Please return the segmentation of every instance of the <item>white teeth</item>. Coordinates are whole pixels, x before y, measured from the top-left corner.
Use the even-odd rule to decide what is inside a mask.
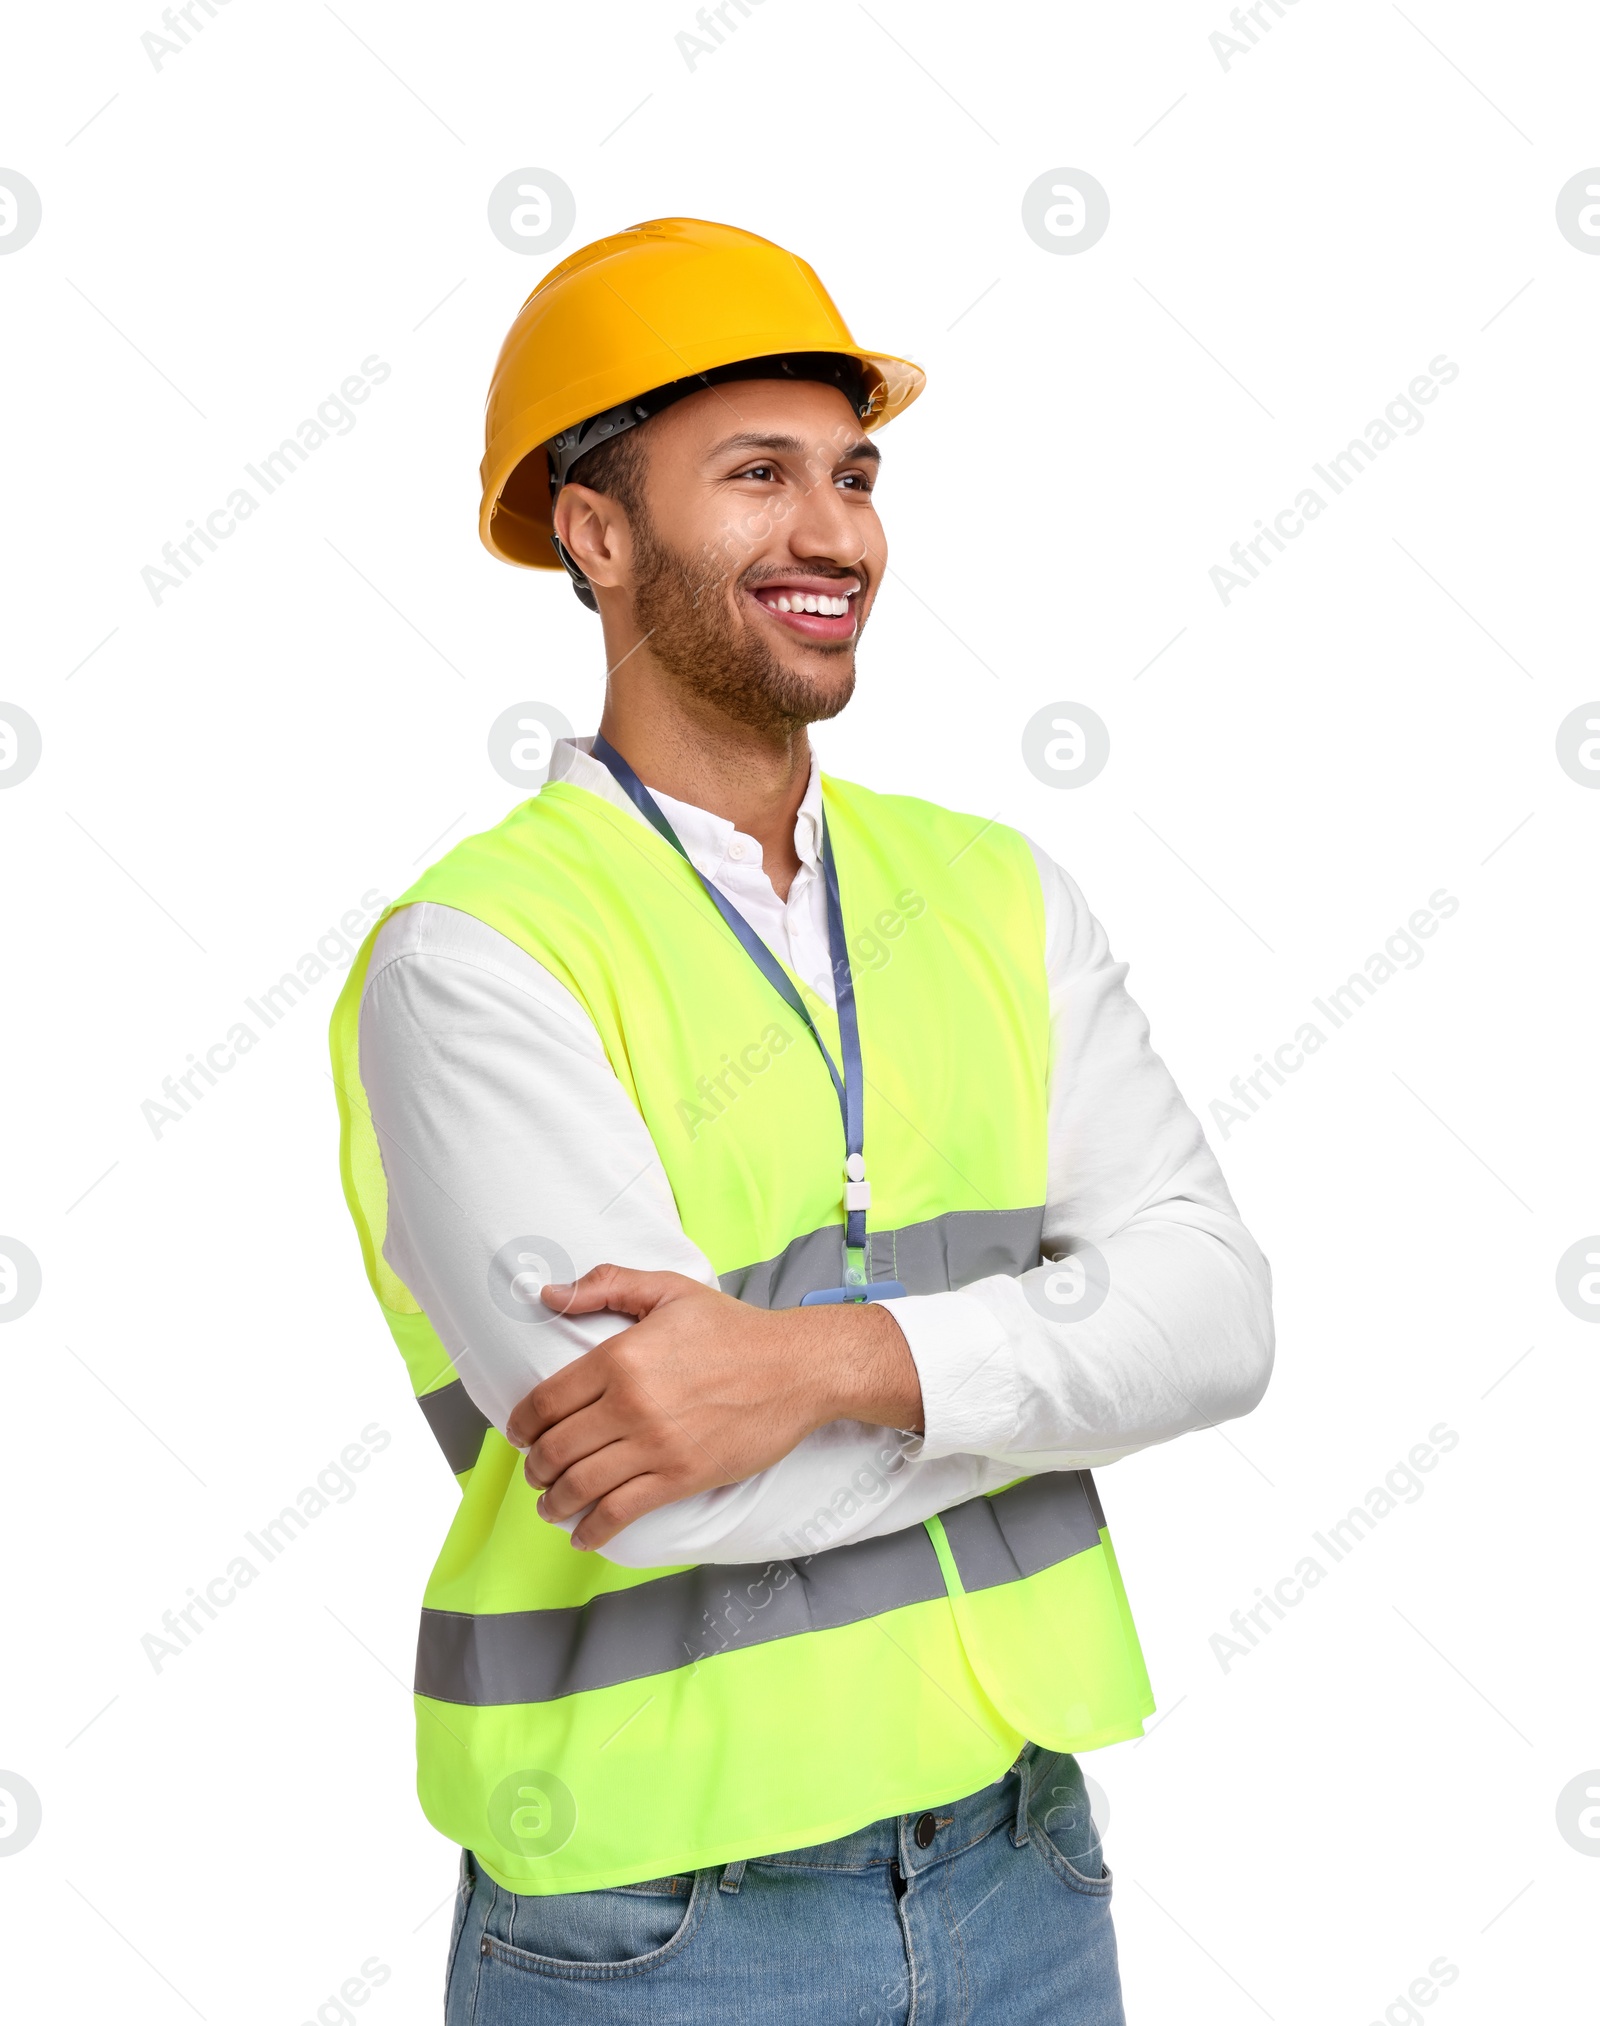
[[[801,612],[829,616],[847,616],[850,610],[850,595],[831,596],[826,594],[795,593],[775,595],[769,608],[780,613]]]

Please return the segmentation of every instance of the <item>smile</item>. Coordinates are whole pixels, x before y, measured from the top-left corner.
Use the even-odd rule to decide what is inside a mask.
[[[800,636],[823,640],[850,639],[856,628],[855,600],[861,588],[857,579],[796,579],[765,583],[748,594],[755,604],[779,624]]]

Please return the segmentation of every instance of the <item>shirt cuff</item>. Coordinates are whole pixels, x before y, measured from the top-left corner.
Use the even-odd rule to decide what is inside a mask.
[[[1016,1435],[1020,1417],[1019,1382],[1008,1334],[992,1307],[973,1291],[887,1299],[880,1304],[892,1314],[904,1335],[918,1373],[923,1400],[924,1434],[917,1456],[924,1461],[959,1454],[1003,1454]]]

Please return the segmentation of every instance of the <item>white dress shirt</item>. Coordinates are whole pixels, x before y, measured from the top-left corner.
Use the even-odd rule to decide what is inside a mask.
[[[1104,1257],[1110,1287],[1092,1314],[1033,1303],[1053,1268],[985,1279],[956,1291],[888,1300],[917,1368],[925,1411],[922,1437],[836,1421],[757,1476],[664,1506],[627,1526],[601,1552],[624,1566],[767,1561],[890,1532],[1029,1473],[1101,1466],[1133,1451],[1248,1412],[1263,1394],[1273,1361],[1269,1266],[1241,1222],[1209,1146],[1158,1055],[1103,932],[1071,878],[1033,846],[1042,884],[1051,1023],[1044,1258],[1086,1241]],[[390,917],[373,950],[360,1013],[360,1071],[383,1153],[389,1203],[384,1256],[428,1314],[472,1400],[502,1433],[513,1406],[541,1380],[632,1321],[620,1315],[511,1317],[492,1299],[486,1263],[515,1236],[553,1237],[581,1273],[601,1262],[682,1273],[716,1286],[709,1259],[684,1233],[664,1167],[584,1008],[539,962],[472,915],[422,902]],[[816,763],[794,829],[800,871],[781,900],[763,869],[761,845],[719,816],[656,793],[691,862],[830,1006],[834,1000],[821,863],[821,784]],[[551,774],[644,819],[583,740],[557,744]]]

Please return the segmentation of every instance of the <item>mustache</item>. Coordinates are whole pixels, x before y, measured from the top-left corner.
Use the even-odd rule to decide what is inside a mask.
[[[802,568],[785,569],[776,565],[752,567],[741,575],[738,581],[740,588],[753,590],[767,583],[792,581],[797,575],[842,582],[856,579],[865,590],[872,580],[864,557],[852,566],[840,566],[816,562],[807,564]]]

